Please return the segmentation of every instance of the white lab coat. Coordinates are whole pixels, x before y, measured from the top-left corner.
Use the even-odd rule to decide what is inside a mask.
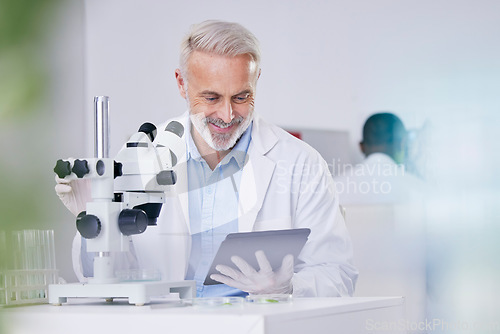
[[[340,211],[338,199],[334,191],[333,180],[329,174],[326,162],[313,148],[279,128],[269,124],[255,114],[248,154],[248,160],[242,172],[239,196],[239,212],[238,223],[240,232],[297,228],[311,228],[311,233],[307,242],[295,263],[295,273],[292,281],[294,296],[343,296],[352,295],[357,277],[357,270],[352,264],[352,247],[350,238]],[[188,202],[186,161],[180,161],[178,167],[178,182],[175,187],[177,196],[167,198],[160,215],[157,227],[148,227],[145,233],[133,237],[135,250],[140,267],[160,269],[164,280],[183,280],[186,274],[191,245]],[[187,128],[188,117],[186,113],[179,121]],[[73,248],[78,253],[78,244]]]
[[[424,189],[423,182],[415,176],[405,170],[404,165],[398,165],[390,156],[379,152],[370,154],[363,162],[354,166],[347,166],[343,172],[334,179],[336,190],[342,206],[355,205],[380,205],[403,204],[412,203],[416,201],[421,201]]]

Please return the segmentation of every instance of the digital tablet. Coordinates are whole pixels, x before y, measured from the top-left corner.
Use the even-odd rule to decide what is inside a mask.
[[[228,234],[220,246],[207,275],[204,284],[207,285],[222,284],[211,279],[209,275],[216,274],[221,274],[214,268],[218,265],[226,265],[238,269],[231,260],[231,257],[235,255],[240,257],[258,271],[259,267],[255,254],[256,251],[263,250],[274,271],[280,268],[284,257],[288,254],[292,254],[296,260],[307,240],[311,229],[305,228],[300,229],[295,229],[234,233]]]

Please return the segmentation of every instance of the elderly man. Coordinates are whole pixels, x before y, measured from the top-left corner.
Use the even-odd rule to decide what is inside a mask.
[[[277,127],[266,122],[254,111],[257,81],[260,75],[260,52],[257,39],[246,29],[239,24],[219,21],[206,21],[193,27],[181,44],[180,68],[174,71],[179,91],[186,100],[189,111],[176,120],[185,126],[186,160],[181,166],[175,197],[167,199],[158,221],[158,227],[133,237],[133,251],[122,259],[119,264],[126,267],[153,268],[161,270],[163,280],[193,279],[197,282],[197,296],[211,296],[274,293],[292,293],[296,296],[347,296],[353,293],[357,272],[352,263],[352,247],[339,207],[332,180],[325,162],[314,149]],[[218,266],[219,274],[214,274],[211,278],[224,284],[204,286],[203,283],[219,245],[228,233],[309,227],[311,234],[298,258],[284,257],[280,270],[272,271],[264,253],[256,253],[261,268],[251,268],[244,260],[236,259],[234,267]],[[85,209],[73,199],[82,199],[81,185],[63,183],[60,179],[56,191],[66,205],[76,214]],[[86,254],[84,242],[77,236],[75,245],[76,269],[80,277],[91,275],[88,263],[92,257]]]

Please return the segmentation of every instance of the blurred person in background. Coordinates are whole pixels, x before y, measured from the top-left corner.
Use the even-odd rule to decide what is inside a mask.
[[[344,166],[335,179],[336,183],[336,189],[340,197],[340,203],[344,205],[357,204],[361,205],[374,204],[395,204],[408,202],[414,193],[419,193],[422,186],[418,178],[407,171],[404,164],[406,158],[408,134],[402,121],[394,113],[384,112],[371,115],[365,122],[363,129],[363,138],[359,145],[361,150],[365,157],[362,163],[352,166]]]

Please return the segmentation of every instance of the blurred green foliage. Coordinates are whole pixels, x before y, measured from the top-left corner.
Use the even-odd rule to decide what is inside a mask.
[[[44,188],[39,185],[44,182],[40,172],[31,172],[36,166],[37,159],[44,154],[43,145],[51,135],[39,133],[30,134],[41,119],[48,119],[46,103],[50,85],[50,71],[47,65],[47,45],[53,25],[53,13],[58,0],[0,0],[0,147],[2,151],[0,158],[0,229],[6,232],[6,237],[11,230],[26,228],[25,222],[36,222],[36,218],[48,220],[47,209],[43,207]],[[5,268],[9,254],[8,250],[0,253],[0,269]],[[0,333],[5,332],[5,324],[0,313]],[[1,242],[5,244],[5,237]]]
[[[45,95],[46,91],[45,81],[48,74],[43,60],[43,48],[47,35],[51,28],[51,13],[58,0],[0,0],[0,119],[3,123],[7,119],[28,117],[37,111],[37,107]]]

